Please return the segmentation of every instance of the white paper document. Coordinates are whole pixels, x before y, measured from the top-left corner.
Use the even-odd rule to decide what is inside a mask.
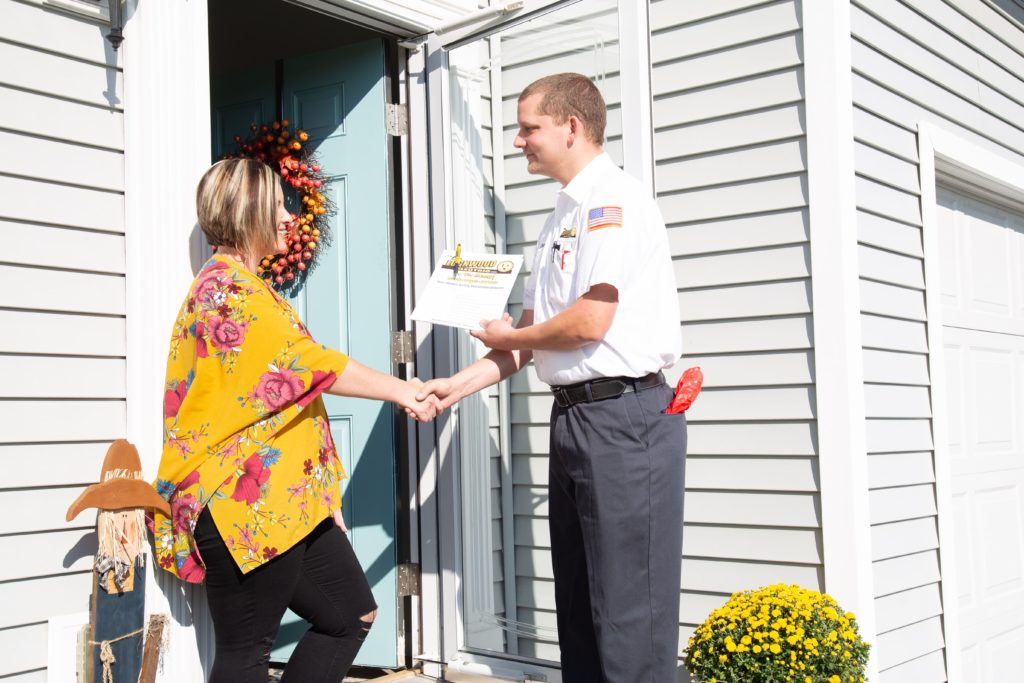
[[[463,252],[458,248],[454,250],[445,250],[424,291],[420,293],[419,300],[411,316],[413,320],[466,329],[480,329],[479,321],[499,318],[503,313],[511,291],[522,265],[523,257],[519,255]]]

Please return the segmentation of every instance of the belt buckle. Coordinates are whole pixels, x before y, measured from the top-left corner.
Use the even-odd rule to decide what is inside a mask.
[[[571,406],[571,402],[564,387],[557,387],[552,390],[556,404],[561,408],[567,408]]]

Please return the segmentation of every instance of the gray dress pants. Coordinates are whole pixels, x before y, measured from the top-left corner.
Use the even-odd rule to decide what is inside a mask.
[[[679,649],[679,610],[686,427],[685,416],[664,414],[674,392],[664,384],[637,392],[628,392],[616,398],[552,409],[549,473],[549,517],[563,683],[674,683]]]

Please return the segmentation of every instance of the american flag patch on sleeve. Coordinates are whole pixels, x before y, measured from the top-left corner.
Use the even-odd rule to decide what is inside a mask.
[[[622,207],[614,206],[605,206],[591,209],[588,216],[588,231],[592,231],[608,227],[621,227],[623,214]]]

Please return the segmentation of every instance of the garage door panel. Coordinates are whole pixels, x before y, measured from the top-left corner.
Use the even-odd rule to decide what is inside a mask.
[[[984,331],[945,327],[943,332],[947,390],[948,445],[953,468],[964,473],[1024,466],[1024,448],[1021,443],[1022,433],[1021,416],[1024,409],[1024,337]],[[975,461],[964,470],[958,462],[964,459]]]
[[[1020,653],[1024,648],[1024,626],[1018,626],[991,638],[987,643],[989,671],[1008,671],[1019,670],[1019,663]]]
[[[973,393],[975,400],[975,433],[973,447],[975,455],[998,453],[1012,453],[1015,449],[1013,430],[1016,412],[1014,387],[1016,376],[1014,369],[1014,355],[1012,349],[972,347],[969,353],[972,365]]]
[[[957,598],[959,607],[965,614],[975,606],[974,577],[974,571],[972,559],[975,555],[973,547],[973,538],[970,532],[971,526],[971,510],[968,504],[968,494],[962,491],[952,493],[952,510],[954,531],[957,586]]]
[[[1022,551],[1020,518],[1021,512],[1021,487],[1014,484],[975,492],[975,506],[978,513],[977,523],[982,531],[980,551],[977,555],[981,570],[979,578],[981,582],[979,586],[986,599],[997,599],[1004,594],[1022,593]]]
[[[964,349],[962,344],[952,343],[950,332],[956,332],[947,329],[944,333],[944,357],[947,383],[946,400],[946,411],[948,447],[948,452],[951,459],[955,460],[964,457],[963,440],[964,422],[963,403],[963,359]]]
[[[946,419],[952,500],[951,505],[960,635],[965,680],[1011,680],[1019,673],[1019,654],[1024,647],[1024,445],[1021,441],[1024,425],[1024,220],[1005,209],[945,190],[939,190],[937,213],[939,225],[944,360],[947,383]]]
[[[939,223],[941,275],[945,325],[988,330],[1020,335],[1024,334],[1024,275],[1020,266],[1024,250],[1024,221],[1011,212],[949,191],[940,191],[937,213]]]

